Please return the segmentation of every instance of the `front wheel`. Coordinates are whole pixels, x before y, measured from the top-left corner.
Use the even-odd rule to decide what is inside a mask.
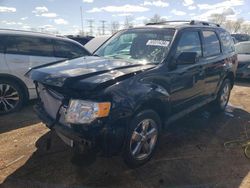
[[[22,107],[26,100],[26,98],[23,89],[15,82],[10,80],[0,79],[0,115],[7,114],[18,110]]]
[[[226,79],[222,84],[222,85],[219,91],[216,99],[213,103],[213,109],[215,109],[217,111],[224,111],[228,103],[230,96],[231,90],[232,88],[231,83],[229,79]]]
[[[133,168],[141,165],[147,162],[153,155],[158,143],[161,127],[161,122],[160,118],[157,113],[152,110],[146,110],[139,112],[133,119],[131,124],[130,125],[125,148],[124,155],[124,159],[126,163],[129,166]]]

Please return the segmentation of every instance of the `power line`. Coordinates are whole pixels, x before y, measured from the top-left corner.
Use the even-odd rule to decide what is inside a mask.
[[[83,20],[82,7],[80,7],[81,20],[82,34],[84,33],[83,28]]]
[[[99,21],[102,23],[102,35],[105,35],[105,29],[106,29],[105,25],[106,21],[104,20]]]
[[[91,20],[87,20],[87,21],[89,24],[89,35],[91,35],[92,37],[93,33],[93,23],[94,21],[90,19]]]

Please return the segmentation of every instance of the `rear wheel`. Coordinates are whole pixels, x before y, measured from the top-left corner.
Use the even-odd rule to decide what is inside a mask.
[[[161,125],[161,121],[157,113],[152,110],[144,110],[136,115],[132,121],[131,125],[130,126],[125,148],[124,157],[125,162],[131,167],[136,167],[141,165],[147,162],[153,155],[158,143]]]
[[[26,100],[26,98],[24,90],[20,85],[15,82],[10,80],[0,79],[0,115],[10,113],[19,110],[24,104]]]
[[[229,79],[225,79],[221,87],[217,97],[215,101],[214,101],[212,106],[214,110],[219,111],[224,111],[228,103],[230,96],[231,90],[232,88],[231,83]]]

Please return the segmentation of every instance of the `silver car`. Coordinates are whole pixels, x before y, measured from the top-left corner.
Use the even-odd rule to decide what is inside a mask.
[[[35,87],[32,81],[28,79],[24,76],[27,71],[33,67],[61,60],[68,59],[76,58],[82,56],[89,55],[89,52],[80,44],[72,40],[65,37],[61,37],[53,35],[46,34],[34,32],[21,31],[13,30],[5,30],[1,29],[0,32],[0,114],[4,114],[19,110],[28,100],[36,98],[36,94]]]

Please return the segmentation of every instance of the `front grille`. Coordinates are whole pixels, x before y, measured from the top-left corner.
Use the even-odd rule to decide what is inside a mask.
[[[51,118],[56,119],[56,116],[59,109],[60,107],[60,112],[59,110],[60,115],[59,122],[64,125],[70,127],[70,125],[69,124],[65,122],[65,116],[67,107],[66,105],[62,105],[64,98],[61,94],[53,90],[45,88],[42,84],[38,84],[38,89],[37,87],[39,97],[40,97],[42,104],[43,102],[43,107],[44,109]]]
[[[61,96],[56,96],[56,95],[54,92],[52,95],[52,91],[51,91],[46,88],[41,84],[38,84],[38,89],[37,87],[39,97],[40,97],[42,104],[43,102],[43,107],[44,109],[48,114],[50,116],[54,119],[56,119],[56,116],[59,109],[62,104],[62,99],[64,99],[59,97]]]

